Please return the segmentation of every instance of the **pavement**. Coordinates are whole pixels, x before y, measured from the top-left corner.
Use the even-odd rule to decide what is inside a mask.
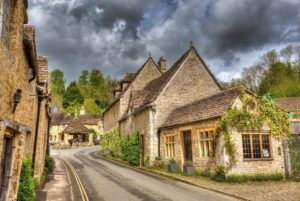
[[[69,173],[66,166],[62,160],[56,157],[54,157],[54,171],[48,176],[47,181],[43,189],[38,190],[37,193],[36,201],[73,201],[72,190],[71,182],[70,180]]]
[[[159,200],[166,201],[172,200],[177,201],[221,201],[238,200],[237,198],[187,184],[170,179],[143,173],[102,159],[97,153],[100,147],[96,147],[71,149],[67,150],[54,150],[53,152],[55,156],[68,162],[76,171],[85,190],[90,201],[136,201],[138,200],[153,201]]]

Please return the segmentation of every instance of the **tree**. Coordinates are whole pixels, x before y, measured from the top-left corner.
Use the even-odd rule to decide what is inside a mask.
[[[61,70],[57,69],[56,69],[51,72],[51,85],[52,103],[55,105],[61,106],[62,104],[62,98],[64,94],[65,90],[65,85],[64,74]]]
[[[85,99],[84,102],[84,107],[87,114],[98,115],[100,115],[102,111],[99,107],[95,102],[93,99]]]
[[[77,113],[84,102],[84,98],[77,87],[77,83],[74,81],[70,83],[70,84],[66,90],[66,91],[63,97],[63,108],[69,112],[73,113]]]
[[[82,71],[80,76],[78,82],[80,85],[88,85],[89,83],[89,75],[90,77],[89,71],[85,71],[87,70],[83,71]]]

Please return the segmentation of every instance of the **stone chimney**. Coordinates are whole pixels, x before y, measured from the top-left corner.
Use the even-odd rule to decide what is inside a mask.
[[[161,57],[158,63],[158,67],[161,72],[164,73],[167,71],[166,60],[162,57]]]

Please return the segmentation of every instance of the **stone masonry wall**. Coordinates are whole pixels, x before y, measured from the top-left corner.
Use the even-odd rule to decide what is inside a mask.
[[[103,115],[103,122],[104,128],[103,126],[104,133],[105,133],[117,127],[118,127],[118,120],[120,117],[120,101],[118,101]]]

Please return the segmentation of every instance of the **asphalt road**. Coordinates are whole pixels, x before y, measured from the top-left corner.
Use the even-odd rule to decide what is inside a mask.
[[[177,201],[219,201],[236,200],[236,199],[228,196],[204,189],[172,180],[144,174],[115,164],[102,159],[97,156],[97,152],[100,147],[93,147],[91,148],[79,148],[67,150],[53,150],[52,153],[59,156],[61,158],[66,160],[72,164],[81,179],[90,201],[134,201],[138,200],[151,201],[168,201],[172,200]]]

